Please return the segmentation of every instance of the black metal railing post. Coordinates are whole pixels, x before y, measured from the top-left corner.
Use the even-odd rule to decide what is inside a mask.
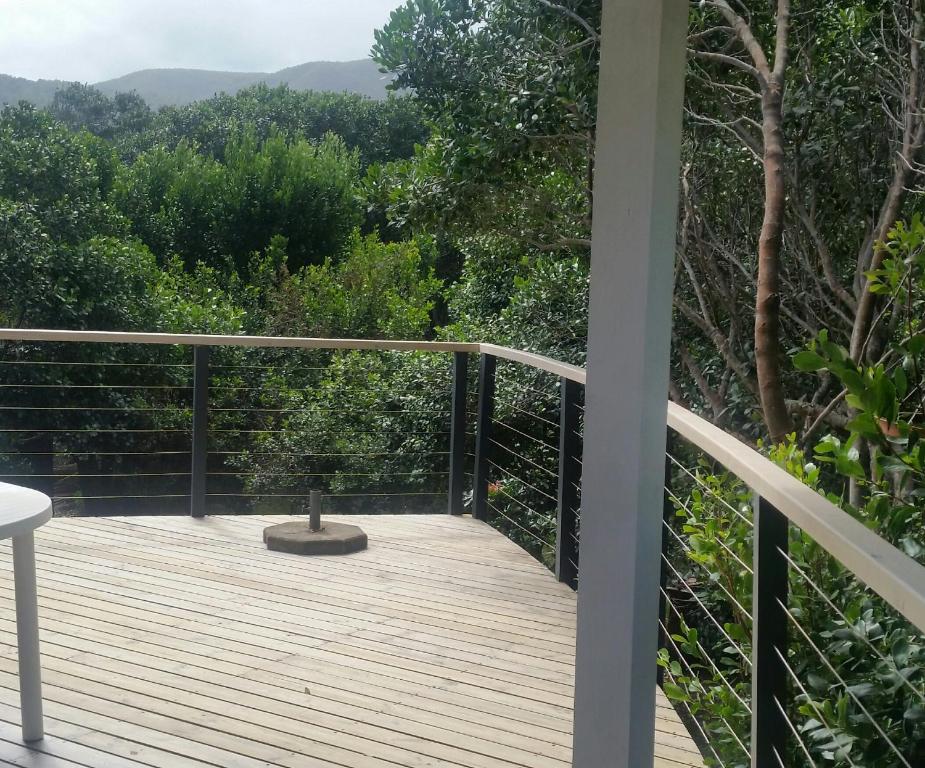
[[[453,360],[452,401],[451,412],[449,473],[448,506],[448,514],[461,515],[464,511],[464,490],[465,444],[467,417],[468,361],[469,355],[465,352],[455,352]]]
[[[577,588],[579,547],[577,526],[579,497],[578,486],[580,475],[580,467],[578,460],[580,449],[580,414],[579,401],[582,385],[565,377],[560,377],[560,420],[555,567],[555,572],[559,581],[570,585],[573,589]]]
[[[205,516],[206,498],[206,483],[208,440],[208,389],[210,348],[206,346],[194,346],[193,412],[192,427],[190,506],[191,517],[201,517]]]
[[[492,355],[482,353],[480,357],[476,440],[472,514],[475,519],[488,520],[488,494],[490,442],[492,433],[492,423],[494,410],[496,358]]]
[[[787,605],[789,568],[783,553],[788,553],[789,523],[787,517],[764,499],[756,496],[754,506],[753,602],[751,760],[752,768],[760,768],[779,764],[775,752],[782,759],[786,759],[786,746],[789,730],[785,715],[780,708],[786,705],[788,671],[781,657],[786,658],[788,619],[782,607]]]

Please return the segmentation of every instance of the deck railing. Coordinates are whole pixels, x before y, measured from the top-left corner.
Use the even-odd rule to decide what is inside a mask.
[[[146,458],[162,465],[175,493],[154,494],[161,504],[178,499],[195,516],[205,515],[216,501],[238,498],[262,502],[280,497],[298,502],[309,491],[292,480],[325,485],[329,499],[352,497],[365,502],[405,495],[418,501],[401,509],[471,514],[498,527],[547,563],[560,580],[580,589],[580,523],[585,370],[538,355],[488,344],[362,340],[301,339],[0,329],[0,413],[19,413],[18,426],[0,422],[6,459],[33,434],[45,435],[45,467],[53,480],[62,484],[58,465],[80,454],[119,453],[105,435],[150,433],[175,440],[168,451],[146,443]],[[712,765],[923,765],[925,757],[925,568],[785,470],[695,414],[669,402],[664,511],[663,562],[658,619],[661,631],[660,679]],[[344,421],[338,451],[291,450],[285,472],[260,470],[262,485],[235,492],[214,488],[230,477],[241,484],[241,456],[255,458],[254,439],[271,453],[292,445],[311,425],[297,418],[302,407],[298,394],[339,354],[368,354],[354,363],[365,385],[311,404],[312,412],[366,412],[360,422]],[[429,378],[386,398],[368,398],[369,390],[407,385],[394,365],[391,379],[372,364],[380,355],[427,355]],[[43,367],[83,365],[118,371],[133,365],[144,374],[112,382],[73,377],[63,386]],[[160,416],[142,428],[90,419],[96,407]],[[100,344],[111,352],[81,362],[61,349],[84,350]],[[182,350],[165,362],[137,352],[158,345]],[[15,395],[57,392],[26,411]],[[104,389],[117,395],[104,406],[94,406],[83,395]],[[50,413],[56,421],[24,425],[23,414]],[[903,700],[900,707],[883,705],[883,691]],[[247,387],[239,382],[242,370],[257,376]],[[379,440],[376,431],[395,431],[394,439]],[[259,412],[265,420],[258,429],[248,422]],[[303,356],[283,365],[276,354]],[[369,470],[385,453],[386,469]],[[287,493],[273,492],[273,482],[286,483]],[[118,359],[124,349],[136,349],[129,361]],[[154,393],[145,400],[124,393]],[[81,494],[61,498],[75,504]]]

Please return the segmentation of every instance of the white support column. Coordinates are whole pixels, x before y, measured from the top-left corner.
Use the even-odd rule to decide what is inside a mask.
[[[23,740],[27,742],[43,739],[43,709],[35,560],[33,531],[32,530],[12,538],[17,636],[18,640],[18,660]]]
[[[676,238],[687,0],[604,0],[595,181],[586,427],[584,445],[574,744],[574,768],[650,768],[653,764],[655,702],[658,587],[673,267]]]

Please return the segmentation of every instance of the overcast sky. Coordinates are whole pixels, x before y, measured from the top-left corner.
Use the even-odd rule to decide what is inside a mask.
[[[357,59],[367,56],[373,41],[373,32],[403,0],[0,0],[0,73],[35,79],[42,78],[96,82],[146,68],[184,67],[244,71],[273,71],[308,61]]]

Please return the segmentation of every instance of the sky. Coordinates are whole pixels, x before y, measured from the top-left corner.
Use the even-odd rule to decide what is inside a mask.
[[[58,79],[91,83],[116,77],[141,69],[180,67],[242,71],[270,72],[305,62],[323,60],[343,61],[366,57],[373,42],[373,32],[403,0],[0,0],[0,73],[33,79]]]

